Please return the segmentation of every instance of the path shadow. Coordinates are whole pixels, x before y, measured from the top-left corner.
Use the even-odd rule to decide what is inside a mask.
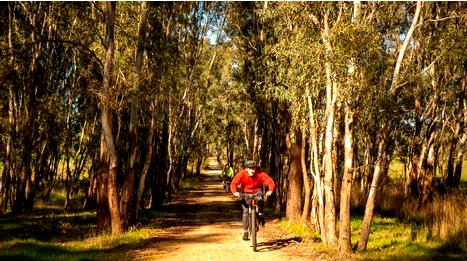
[[[271,240],[264,242],[259,242],[257,245],[257,251],[260,252],[264,252],[275,251],[288,246],[291,244],[299,243],[302,242],[302,238],[298,237],[291,237],[293,238]]]

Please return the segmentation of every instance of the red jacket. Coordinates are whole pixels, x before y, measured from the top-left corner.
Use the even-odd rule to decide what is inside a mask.
[[[245,168],[236,174],[230,185],[231,192],[237,192],[237,186],[241,184],[242,191],[247,193],[257,191],[255,190],[261,189],[267,185],[269,191],[274,191],[275,184],[272,178],[270,177],[263,171],[259,168],[256,168],[254,175],[250,178]]]

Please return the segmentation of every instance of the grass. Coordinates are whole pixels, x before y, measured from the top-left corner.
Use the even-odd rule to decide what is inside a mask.
[[[389,167],[388,176],[392,179],[399,179],[404,177],[404,166],[402,162],[398,160],[393,160],[390,165]],[[467,158],[463,163],[462,171],[461,176],[461,183],[467,183]]]
[[[34,239],[16,239],[5,242],[0,245],[0,259],[5,260],[94,260],[103,259],[107,260],[112,258],[114,250],[123,248],[128,249],[137,248],[143,240],[149,238],[151,234],[151,230],[147,229],[142,229],[131,231],[117,237],[106,234],[90,237],[84,240],[76,240],[60,243],[46,242]]]
[[[375,207],[375,215],[373,219],[367,249],[362,252],[352,253],[351,258],[357,260],[467,260],[467,211],[467,194],[462,189],[454,193],[435,196],[432,203],[425,210],[417,210],[417,201],[412,202],[404,197],[400,183],[403,173],[404,166],[401,162],[395,161],[390,165],[388,176],[392,181],[390,186],[384,186],[382,191],[377,198],[377,203]],[[336,256],[336,249],[327,248],[324,244],[319,242],[319,235],[300,224],[291,224],[283,220],[280,227],[293,235],[305,238],[311,238],[313,243],[312,249],[320,249],[323,255],[332,259]],[[351,241],[354,248],[358,242],[362,226],[365,201],[366,197],[359,197],[358,189],[354,188],[352,198],[354,198],[351,223]],[[467,184],[467,161],[465,161],[461,179],[462,184]],[[357,203],[356,199],[362,200]]]
[[[289,235],[293,237],[298,237],[307,240],[315,241],[319,241],[321,239],[320,238],[319,234],[315,231],[310,230],[306,225],[307,224],[299,223],[293,223],[289,222],[284,219],[280,222],[279,227],[282,229],[288,231]]]
[[[366,250],[362,252],[353,253],[350,259],[359,260],[467,260],[467,255],[466,248],[460,247],[462,239],[458,237],[445,241],[430,237],[429,232],[419,223],[415,221],[405,222],[397,218],[389,218],[376,215],[373,219],[370,236]],[[279,227],[292,236],[299,237],[305,239],[311,244],[310,249],[317,250],[321,253],[322,257],[328,257],[334,260],[337,254],[335,249],[331,248],[320,242],[319,234],[309,229],[306,225],[294,223],[282,220]],[[362,216],[352,216],[351,225],[352,236],[351,240],[353,247],[357,244],[359,239],[363,218]]]
[[[149,211],[142,213],[142,222],[147,225],[138,228],[134,228],[119,236],[113,236],[107,232],[102,232],[97,228],[95,212],[85,211],[66,213],[57,210],[53,212],[49,210],[36,210],[35,212],[22,215],[21,217],[5,215],[0,216],[0,260],[108,260],[121,258],[121,254],[127,250],[141,248],[145,241],[149,240],[157,230],[161,229],[157,222],[169,214],[163,212]]]

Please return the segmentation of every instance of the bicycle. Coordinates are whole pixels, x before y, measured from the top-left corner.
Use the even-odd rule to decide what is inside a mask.
[[[223,187],[226,192],[230,192],[230,188],[231,178],[224,177],[220,179],[222,179],[222,181]]]
[[[259,225],[258,216],[259,212],[258,203],[260,201],[264,201],[265,199],[264,193],[261,191],[256,191],[258,192],[248,193],[240,193],[240,198],[246,199],[245,200],[249,207],[249,231],[251,236],[251,240],[254,253],[255,252],[257,251],[257,233],[259,229]]]

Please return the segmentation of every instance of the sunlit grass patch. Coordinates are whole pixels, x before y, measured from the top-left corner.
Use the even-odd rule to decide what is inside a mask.
[[[373,218],[370,236],[368,242],[368,249],[378,250],[385,249],[391,249],[398,248],[410,239],[410,227],[409,227],[401,222],[396,218],[386,218],[377,216]],[[361,231],[362,221],[362,217],[357,217],[351,219],[352,239],[352,243],[354,244],[358,243]]]
[[[138,246],[141,240],[147,239],[152,236],[151,229],[143,228],[142,229],[132,230],[123,234],[119,236],[113,236],[109,233],[107,233],[89,237],[83,240],[77,241],[73,241],[61,244],[61,245],[71,249],[79,251],[82,250],[106,250],[124,246],[124,247],[129,248]]]
[[[3,243],[0,249],[0,259],[5,260],[85,260],[89,260],[95,258],[96,254],[91,252],[78,251],[66,248],[61,246],[57,244],[46,242],[38,241],[34,239],[28,239],[26,240],[14,240],[9,242]]]
[[[457,240],[443,241],[432,237],[432,232],[424,226],[422,220],[415,220],[415,219],[404,221],[397,218],[389,218],[377,216],[373,219],[368,245],[366,250],[355,255],[355,259],[378,260],[443,260],[450,259],[455,260],[467,257],[466,252],[461,243],[455,241]],[[352,244],[355,245],[358,243],[361,231],[362,221],[362,217],[354,217],[351,222],[352,234]],[[457,241],[463,241],[462,236],[458,236]],[[450,244],[446,243],[453,242]]]
[[[294,237],[299,237],[303,239],[306,239],[314,241],[320,241],[320,236],[317,232],[310,229],[305,225],[307,224],[300,223],[296,223],[290,222],[284,219],[280,222],[279,226],[280,228],[285,230],[289,233]]]
[[[130,249],[139,247],[142,241],[152,237],[152,229],[138,229],[123,234],[119,236],[113,236],[109,234],[103,234],[89,237],[83,240],[76,240],[63,243],[55,243],[47,242],[31,239],[20,240],[16,239],[10,241],[4,242],[0,245],[0,260],[84,260],[109,259],[112,255],[113,250],[117,249],[121,250],[121,248]]]
[[[397,160],[393,160],[390,164],[389,166],[388,175],[391,179],[399,179],[404,177],[404,165],[401,161]]]

